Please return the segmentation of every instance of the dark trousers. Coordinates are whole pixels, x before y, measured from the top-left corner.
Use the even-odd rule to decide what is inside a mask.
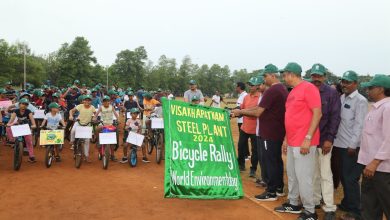
[[[333,147],[331,158],[331,170],[333,175],[333,179],[334,189],[337,189],[340,183],[341,170],[340,167],[340,151],[334,148]]]
[[[139,111],[141,112],[140,119],[143,120],[143,111]],[[140,106],[143,110],[144,106],[143,104],[141,105],[140,103]]]
[[[261,160],[260,158],[260,162],[262,169],[262,174],[264,171],[263,179],[267,184],[267,191],[271,193],[275,193],[277,188],[284,188],[283,177],[284,168],[283,164],[281,148],[282,146],[282,141],[278,141],[266,140],[259,137],[258,142],[259,149]]]
[[[246,151],[248,144],[248,140],[250,137],[252,149],[251,166],[251,170],[256,171],[258,162],[257,142],[255,134],[249,134],[241,130],[240,131],[238,143],[238,163],[241,168],[245,168],[245,157],[247,156]]]
[[[245,149],[245,157],[246,157],[250,156],[249,147],[248,143],[247,143],[244,149]],[[242,123],[238,123],[239,132],[240,130],[241,132],[241,129]]]
[[[372,220],[383,220],[383,213],[387,217],[385,218],[390,219],[390,173],[379,172],[375,172],[375,175],[370,179],[363,177],[362,184],[361,206],[362,208],[361,214],[363,219]]]
[[[333,150],[338,152],[340,156],[340,179],[343,187],[344,193],[344,197],[341,202],[341,205],[348,209],[351,212],[356,215],[360,216],[360,186],[359,182],[362,172],[363,166],[357,163],[358,155],[358,149],[356,155],[352,156],[348,156],[348,150],[344,148],[334,147]]]

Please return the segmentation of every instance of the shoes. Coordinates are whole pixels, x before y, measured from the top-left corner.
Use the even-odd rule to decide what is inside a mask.
[[[240,172],[244,172],[246,170],[245,167],[239,167]]]
[[[127,157],[122,157],[122,159],[118,162],[123,163],[127,163],[128,161]]]
[[[257,177],[255,175],[255,170],[252,170],[251,168],[250,172],[249,177],[253,178]]]
[[[302,207],[300,206],[291,205],[290,203],[285,203],[280,206],[275,208],[274,211],[283,213],[287,213],[300,214],[302,211]]]
[[[70,150],[74,150],[74,145],[72,144],[70,148]]]
[[[321,209],[321,204],[317,204],[319,205],[315,205],[315,209]]]
[[[267,187],[267,185],[263,180],[257,179],[256,178],[255,184],[256,182],[256,187]]]
[[[56,158],[56,162],[61,162],[61,157],[59,156],[54,157]]]
[[[150,161],[145,157],[143,157],[142,160],[142,162],[146,163],[150,163]]]
[[[277,188],[276,191],[276,195],[279,197],[283,197],[287,194],[284,193],[283,187],[279,188]]]
[[[259,201],[275,201],[277,200],[277,196],[276,193],[272,193],[265,191],[267,192],[261,193],[263,194],[257,195],[256,194],[255,199]]]
[[[110,157],[111,161],[117,162],[118,161],[114,155],[111,155],[111,159]]]
[[[325,220],[335,220],[336,218],[335,212],[325,212],[324,219]]]
[[[37,162],[36,161],[35,157],[29,157],[28,162],[33,163]]]
[[[318,217],[316,213],[312,213],[308,212],[310,211],[304,210],[297,219],[298,220],[317,220],[318,218]]]
[[[337,204],[337,209],[338,209],[345,212],[349,212],[350,210],[342,204]]]
[[[341,220],[359,220],[363,219],[361,217],[356,215],[352,213],[347,213],[341,217]]]

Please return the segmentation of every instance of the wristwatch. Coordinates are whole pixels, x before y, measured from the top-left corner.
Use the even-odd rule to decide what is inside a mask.
[[[307,140],[312,140],[312,136],[310,135],[306,135],[305,138]]]

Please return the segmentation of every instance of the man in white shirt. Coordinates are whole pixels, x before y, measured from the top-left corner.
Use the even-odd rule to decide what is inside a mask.
[[[212,96],[212,99],[211,106],[216,108],[220,108],[221,98],[219,91],[217,91],[216,90],[215,95]]]
[[[238,94],[238,98],[236,103],[237,107],[240,107],[243,102],[244,98],[247,94],[247,93],[245,90],[245,83],[241,82],[237,82],[236,85],[236,91]],[[243,117],[237,117],[237,122],[239,130],[240,130],[243,122]],[[245,156],[246,160],[250,154],[249,153],[249,148],[248,144],[243,148],[246,149]]]

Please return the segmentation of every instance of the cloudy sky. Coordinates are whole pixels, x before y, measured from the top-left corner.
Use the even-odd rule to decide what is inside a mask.
[[[20,41],[27,42],[36,54],[44,54],[57,50],[63,42],[70,42],[77,36],[87,37],[99,63],[106,65],[112,64],[118,52],[125,49],[133,49],[141,45],[145,47],[151,60],[155,62],[163,54],[180,61],[185,55],[189,55],[195,63],[228,65],[232,70],[245,68],[249,70],[259,69],[271,62],[282,68],[287,62],[294,61],[300,63],[304,69],[310,68],[313,63],[320,62],[338,75],[351,68],[361,74],[370,73],[390,73],[390,1],[386,0],[369,1],[365,0],[330,0],[326,1],[306,0],[178,0],[145,0],[139,1],[123,0],[0,0],[0,37],[10,42]]]

